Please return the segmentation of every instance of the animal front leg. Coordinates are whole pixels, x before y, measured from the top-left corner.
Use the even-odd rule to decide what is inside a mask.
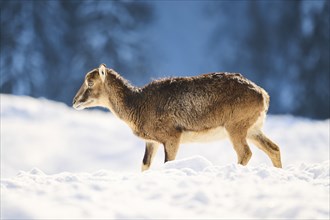
[[[159,144],[154,142],[147,142],[146,144],[145,153],[143,159],[142,167],[142,171],[149,169],[153,159],[157,151]]]
[[[165,162],[175,160],[178,150],[179,146],[179,139],[172,139],[174,140],[170,140],[165,143],[164,144],[165,158]]]

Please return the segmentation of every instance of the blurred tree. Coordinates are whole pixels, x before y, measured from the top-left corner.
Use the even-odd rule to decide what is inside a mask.
[[[232,3],[227,1],[215,2],[207,11],[211,19],[218,19],[218,24],[215,29],[211,42],[214,53],[212,54],[222,70],[240,72],[264,87],[270,93],[272,101],[270,111],[274,113],[288,113],[317,118],[330,118],[329,104],[330,100],[329,90],[330,86],[329,49],[330,36],[329,15],[329,1],[323,0],[313,1],[241,1]]]
[[[151,7],[148,3],[128,1],[28,1],[11,0],[13,1],[1,1],[1,65],[1,93],[8,93],[29,95],[37,97],[41,96],[70,104],[77,89],[80,85],[86,72],[96,67],[101,63],[105,63],[110,67],[115,69],[126,77],[130,74],[135,83],[143,83],[141,75],[151,72],[151,68],[146,61],[149,48],[146,42],[146,36],[143,31],[151,23],[153,16]]]
[[[329,15],[330,11],[330,1],[317,1],[311,5],[309,2],[303,1],[300,6],[301,18],[300,29],[301,37],[300,41],[301,55],[304,58],[296,61],[297,66],[301,66],[301,72],[298,76],[298,81],[301,85],[301,92],[298,96],[300,102],[295,111],[297,114],[304,115],[308,114],[316,117],[329,118],[330,112],[330,55],[329,57],[330,49],[330,19]]]

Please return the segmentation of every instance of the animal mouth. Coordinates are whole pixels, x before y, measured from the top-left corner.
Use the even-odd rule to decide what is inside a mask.
[[[93,102],[93,100],[89,100],[89,101],[78,103],[76,103],[72,106],[77,110],[83,110],[83,109],[87,107],[85,106]]]

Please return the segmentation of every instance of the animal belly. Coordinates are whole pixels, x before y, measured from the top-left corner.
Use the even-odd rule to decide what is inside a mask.
[[[225,138],[228,136],[226,131],[224,127],[218,127],[216,128],[210,129],[196,132],[194,131],[187,131],[182,133],[181,138],[181,143],[201,142],[210,142],[224,139]]]

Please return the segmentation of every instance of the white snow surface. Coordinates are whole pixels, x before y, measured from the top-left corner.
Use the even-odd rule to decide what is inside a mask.
[[[237,165],[235,153],[228,140],[202,144],[185,144],[180,147],[177,160],[163,164],[164,154],[160,147],[151,169],[145,172],[140,172],[142,159],[144,152],[144,142],[133,135],[130,128],[110,113],[97,110],[77,111],[63,104],[47,100],[1,94],[1,219],[168,219],[247,219],[329,219],[329,188],[329,120],[313,120],[288,116],[268,116],[264,129],[266,134],[281,147],[283,169],[274,168],[265,154],[250,143],[253,157],[247,166]]]

